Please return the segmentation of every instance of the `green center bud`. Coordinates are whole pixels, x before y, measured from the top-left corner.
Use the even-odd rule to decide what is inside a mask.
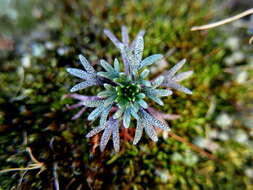
[[[129,102],[134,102],[136,100],[137,96],[140,92],[141,88],[140,85],[136,84],[135,84],[127,83],[129,84],[125,84],[121,86],[117,86],[116,88],[117,96],[118,96],[116,100],[118,102],[122,100],[127,100]]]

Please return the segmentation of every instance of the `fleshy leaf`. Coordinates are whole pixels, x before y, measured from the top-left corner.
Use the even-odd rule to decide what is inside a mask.
[[[160,97],[164,96],[168,96],[172,94],[172,91],[167,89],[156,89],[152,90],[152,93],[156,96]]]
[[[100,126],[96,127],[89,132],[86,136],[86,138],[89,138],[97,134],[101,131],[105,129],[103,128],[107,127],[104,125],[102,126]]]
[[[186,88],[185,87],[174,82],[165,82],[167,83],[163,83],[162,85],[167,87],[176,89],[177,90],[183,92],[187,94],[192,94],[192,91]]]
[[[112,107],[112,104],[108,106],[102,110],[104,112],[101,113],[100,122],[100,126],[103,125],[105,125],[106,121]]]
[[[124,50],[126,53],[127,59],[128,57],[128,62],[130,66],[130,70],[131,68],[130,72],[132,72],[136,64],[136,62],[134,56],[132,52],[128,47],[124,46]]]
[[[115,95],[115,91],[113,90],[106,90],[99,92],[97,95],[98,97],[105,98],[110,96]]]
[[[168,89],[156,89],[146,88],[145,90],[145,94],[151,99],[160,105],[164,106],[162,105],[164,105],[162,101],[159,97],[168,96],[172,94],[172,91]]]
[[[132,108],[136,111],[134,112],[138,112],[140,108],[140,105],[136,102],[134,104],[133,102]]]
[[[104,33],[113,43],[116,47],[120,49],[120,45],[122,45],[122,44],[115,36],[110,30],[106,29],[105,28]]]
[[[100,83],[98,81],[94,80],[88,80],[77,84],[70,89],[70,92],[73,92],[84,89],[91,86],[99,85]]]
[[[139,119],[139,117],[137,113],[133,107],[131,107],[130,110],[131,115],[137,120]]]
[[[150,124],[154,126],[162,129],[166,131],[169,131],[170,129],[167,125],[160,121],[155,118],[142,109],[141,111],[143,119],[150,123]]]
[[[82,79],[88,80],[92,78],[95,78],[96,75],[88,73],[82,70],[73,68],[67,68],[67,70],[66,68],[67,72],[74,76],[75,76]]]
[[[155,142],[159,141],[158,140],[158,138],[155,130],[153,126],[146,122],[144,128],[145,131],[150,138]]]
[[[131,118],[131,113],[130,108],[127,108],[124,113],[123,118],[123,124],[125,128],[128,128],[130,124]]]
[[[109,84],[105,83],[104,86],[107,90],[112,90],[114,88]]]
[[[100,98],[96,96],[86,96],[78,94],[74,94],[76,93],[72,94],[67,94],[63,97],[66,97],[76,99],[81,101],[94,100],[99,100]]]
[[[175,76],[170,79],[177,82],[179,82],[189,77],[193,74],[193,71],[186,71],[188,72],[183,72],[178,74]]]
[[[149,75],[150,71],[147,69],[145,69],[141,72],[140,77],[144,79],[145,78]]]
[[[145,94],[144,93],[140,93],[136,96],[140,99],[141,99],[145,98]]]
[[[108,123],[104,130],[103,134],[100,141],[100,148],[101,152],[103,152],[112,134],[112,127],[113,127],[111,122],[108,121]]]
[[[84,107],[76,113],[71,119],[71,120],[75,120],[79,118],[84,112],[86,109],[86,107]]]
[[[109,72],[98,72],[97,74],[102,77],[107,78],[111,80],[114,80],[112,79],[117,78],[117,74]]]
[[[104,108],[104,106],[102,105],[98,107],[91,112],[88,117],[88,121],[89,119],[90,121],[96,119],[102,112]]]
[[[106,71],[110,73],[114,73],[114,69],[113,68],[109,63],[104,60],[100,60],[100,64]]]
[[[133,141],[134,146],[135,145],[140,141],[143,131],[144,126],[143,125],[143,121],[142,120],[138,120],[137,122],[137,126],[135,132],[134,140]]]
[[[164,76],[160,76],[158,77],[152,82],[152,86],[153,88],[156,87],[160,86],[164,80],[166,78]]]
[[[154,54],[156,55],[152,55],[148,57],[141,61],[139,68],[143,68],[144,67],[152,64],[156,62],[161,59],[162,59],[163,55],[159,54]]]
[[[118,74],[120,70],[120,67],[119,62],[117,58],[115,58],[114,63],[114,69]]]
[[[126,26],[122,26],[121,29],[122,38],[122,42],[126,45],[130,44],[129,43],[129,39],[128,30]]]
[[[119,152],[120,148],[120,144],[119,129],[119,124],[117,120],[113,120],[112,123],[113,127],[112,131],[113,139],[113,145],[116,152]]]
[[[150,95],[148,95],[148,97],[160,105],[163,106],[164,104],[162,100],[156,96]]]
[[[145,32],[145,30],[140,30],[142,31],[139,31],[135,38],[130,46],[130,50],[133,51],[134,51],[136,44],[137,39],[144,36]]]
[[[170,77],[174,76],[175,73],[181,68],[182,68],[182,66],[186,63],[186,59],[184,59],[179,62],[174,66],[167,72],[166,73],[165,75],[166,79],[168,78],[172,78]]]
[[[138,80],[137,82],[142,85],[147,86],[145,87],[150,87],[151,86],[151,82],[147,80]]]
[[[104,100],[100,99],[98,100],[87,100],[82,102],[84,106],[85,105],[87,107],[97,107],[104,104]]]
[[[115,94],[113,95],[108,98],[104,100],[104,105],[107,106],[113,103],[116,98],[117,95]]]
[[[136,62],[135,64],[139,65],[139,64],[141,61],[143,53],[144,45],[143,36],[139,36],[136,41],[134,53],[135,55]]]
[[[94,73],[95,75],[96,71],[95,70],[90,64],[84,56],[80,54],[79,57],[81,63],[85,69],[88,73]]]
[[[146,108],[148,107],[148,104],[143,100],[141,99],[137,101],[141,107]]]
[[[113,119],[117,119],[117,118],[121,117],[124,112],[124,109],[122,108],[120,109],[119,109],[114,113],[113,118]]]
[[[127,56],[127,54],[124,47],[125,47],[122,43],[120,46],[120,50],[122,58],[124,65],[124,71],[126,75],[129,75],[129,64],[130,66],[129,60]]]

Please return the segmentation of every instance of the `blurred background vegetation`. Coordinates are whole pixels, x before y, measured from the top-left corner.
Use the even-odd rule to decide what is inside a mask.
[[[252,45],[247,44],[253,28],[253,17],[247,17],[237,22],[208,31],[191,33],[190,28],[195,25],[205,24],[240,12],[253,6],[252,0],[228,0],[224,1],[206,0],[170,0],[124,1],[118,0],[98,1],[70,0],[52,1],[34,0],[0,0],[0,154],[0,169],[26,167],[32,162],[25,148],[30,147],[35,158],[46,166],[43,171],[37,170],[0,173],[0,189],[57,189],[58,185],[62,189],[121,189],[125,190],[160,189],[181,189],[186,190],[213,189],[230,190],[253,189],[253,87],[252,82],[253,64]],[[193,90],[193,95],[189,96],[182,93],[176,93],[172,96],[165,98],[166,106],[155,106],[166,113],[179,114],[180,118],[169,122],[173,132],[216,156],[219,160],[213,160],[193,150],[187,145],[169,137],[167,133],[161,133],[158,143],[153,143],[145,136],[137,146],[132,146],[131,131],[127,137],[122,135],[121,142],[121,150],[118,154],[114,153],[111,145],[102,153],[96,148],[98,137],[88,140],[84,136],[94,125],[86,120],[87,113],[77,120],[70,120],[77,110],[67,110],[66,105],[76,102],[63,97],[76,81],[64,71],[67,66],[79,67],[77,56],[81,52],[95,65],[100,58],[110,60],[121,55],[103,33],[103,28],[110,28],[119,38],[121,25],[128,25],[132,38],[141,29],[146,29],[144,57],[157,52],[168,56],[163,64],[157,64],[152,68],[153,76],[172,66],[183,57],[189,60],[183,70],[194,70],[194,76],[183,84]],[[81,91],[82,94],[92,94],[96,88]]]

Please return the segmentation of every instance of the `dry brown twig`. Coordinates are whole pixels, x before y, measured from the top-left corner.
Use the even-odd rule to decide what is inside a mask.
[[[246,16],[253,14],[253,8],[252,8],[250,9],[249,9],[241,13],[231,17],[225,19],[217,22],[212,23],[205,25],[199,26],[195,26],[191,28],[191,31],[206,30],[213,28],[217,28],[216,27],[230,23],[240,19]],[[249,41],[250,45],[253,41],[253,36],[252,36]]]
[[[14,171],[27,171],[36,169],[40,169],[40,172],[46,169],[45,165],[44,164],[44,163],[38,161],[33,155],[30,147],[29,147],[26,149],[31,159],[34,163],[33,164],[29,164],[28,167],[22,168],[13,168],[0,170],[0,173],[2,173]]]
[[[170,131],[169,134],[172,138],[178,141],[187,145],[193,150],[200,153],[200,154],[209,158],[209,159],[218,161],[219,159],[217,157],[210,153],[195,145],[191,143],[187,140],[185,138],[181,137]]]

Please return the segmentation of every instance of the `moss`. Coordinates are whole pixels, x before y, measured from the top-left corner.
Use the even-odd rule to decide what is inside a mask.
[[[111,0],[103,2],[99,1],[72,1],[64,0],[60,2],[54,0],[41,7],[39,1],[31,6],[28,12],[40,9],[42,16],[38,18],[33,16],[33,21],[28,21],[30,28],[25,24],[21,26],[28,30],[17,32],[11,28],[20,25],[13,25],[5,31],[11,31],[12,39],[18,39],[14,51],[1,54],[0,79],[0,168],[25,167],[29,162],[29,157],[25,151],[25,147],[29,146],[38,160],[46,164],[47,169],[39,174],[37,170],[27,172],[19,184],[23,172],[13,172],[0,174],[0,189],[18,188],[23,189],[54,189],[53,163],[57,163],[60,187],[68,189],[88,189],[90,185],[95,189],[224,189],[252,189],[252,180],[245,173],[245,169],[252,166],[252,151],[248,146],[237,142],[232,136],[227,140],[213,139],[221,147],[215,151],[221,162],[210,160],[191,150],[190,147],[173,139],[160,137],[157,144],[152,143],[145,136],[137,146],[133,146],[126,135],[122,134],[120,154],[114,154],[110,145],[103,154],[97,149],[93,149],[98,143],[97,136],[90,141],[85,138],[85,134],[94,125],[86,120],[86,113],[78,120],[72,121],[71,118],[75,112],[66,110],[66,104],[74,103],[73,100],[62,98],[74,81],[65,71],[66,66],[77,67],[77,55],[82,52],[96,65],[98,58],[104,58],[110,61],[119,56],[118,52],[103,34],[103,30],[106,26],[120,35],[120,27],[123,23],[131,28],[130,35],[134,36],[139,29],[146,29],[144,57],[154,53],[161,53],[166,54],[171,48],[176,48],[176,52],[166,59],[169,63],[168,68],[184,57],[188,60],[184,70],[195,70],[192,79],[183,83],[194,92],[192,96],[176,93],[165,99],[165,107],[156,106],[156,108],[167,113],[180,114],[182,118],[169,122],[173,132],[192,142],[198,137],[208,137],[208,133],[212,130],[223,132],[221,128],[214,121],[221,111],[237,116],[241,106],[246,107],[252,98],[252,85],[248,84],[240,85],[234,82],[230,74],[223,72],[227,67],[223,60],[233,52],[223,44],[229,35],[216,29],[206,33],[190,32],[190,26],[208,22],[211,4],[188,0],[166,1],[161,0],[151,1],[127,1]],[[231,131],[237,129],[249,130],[239,118],[231,125]],[[30,56],[30,66],[21,61],[24,56]],[[92,94],[100,89],[92,88],[81,93]],[[215,111],[208,113],[212,101],[215,105]],[[38,38],[30,34],[39,32],[44,34]],[[32,52],[37,44],[41,49],[37,53]],[[127,134],[133,135],[131,128]],[[248,65],[247,61],[241,65]]]

